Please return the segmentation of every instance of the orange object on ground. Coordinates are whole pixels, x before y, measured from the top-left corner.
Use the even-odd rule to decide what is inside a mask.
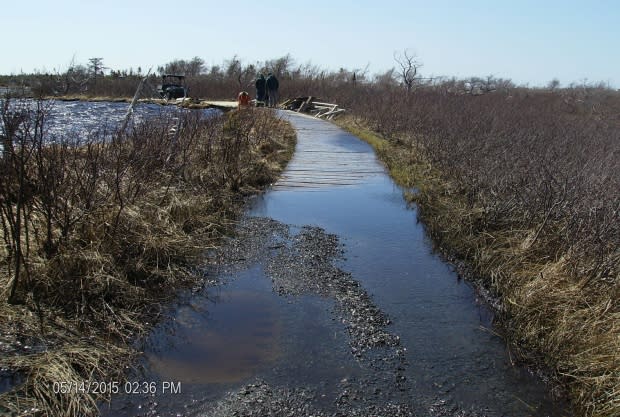
[[[250,104],[250,97],[248,93],[244,91],[243,91],[239,93],[238,98],[238,107],[248,107]]]

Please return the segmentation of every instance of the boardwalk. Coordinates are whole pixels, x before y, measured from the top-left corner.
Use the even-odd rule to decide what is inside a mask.
[[[282,112],[282,116],[295,121],[297,129],[298,143],[294,157],[290,162],[286,170],[273,188],[277,190],[320,190],[325,187],[342,186],[350,186],[362,183],[365,178],[372,175],[380,174],[384,172],[372,151],[368,147],[346,141],[338,140],[338,136],[343,134],[342,130],[330,123],[317,120],[316,118],[291,112]],[[323,134],[318,134],[317,128]]]

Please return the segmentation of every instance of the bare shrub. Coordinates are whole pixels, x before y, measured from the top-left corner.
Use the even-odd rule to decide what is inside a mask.
[[[40,338],[50,347],[47,353],[26,357],[17,351],[0,359],[0,365],[26,373],[28,379],[18,390],[0,395],[0,410],[24,411],[26,406],[50,411],[69,409],[80,415],[96,415],[96,398],[86,394],[56,396],[36,384],[66,378],[70,381],[92,377],[102,378],[120,371],[131,355],[126,344],[156,319],[161,305],[179,289],[196,281],[193,268],[198,257],[215,244],[239,210],[240,191],[247,192],[272,180],[282,167],[269,161],[281,148],[292,149],[292,137],[284,124],[269,111],[250,111],[221,116],[185,111],[176,118],[156,118],[123,130],[99,130],[88,136],[50,136],[45,127],[49,107],[45,102],[13,102],[2,101],[0,132],[3,146],[0,162],[0,219],[3,246],[0,252],[0,287],[2,291],[0,329],[5,334]],[[82,349],[84,338],[88,338],[90,353]],[[257,180],[257,167],[261,167],[262,183]],[[16,329],[28,329],[24,336]]]
[[[448,87],[435,86],[419,89],[405,96],[389,89],[375,90],[363,100],[349,102],[349,106],[359,118],[389,141],[386,157],[390,164],[399,161],[413,171],[409,186],[418,186],[420,192],[414,196],[431,232],[442,247],[467,260],[505,302],[504,324],[508,327],[511,340],[525,352],[542,352],[546,365],[551,365],[571,389],[573,399],[586,415],[610,417],[618,414],[617,393],[620,386],[618,356],[620,304],[620,195],[620,121],[617,117],[620,101],[617,93],[602,89],[560,89],[553,92],[518,88],[475,95]],[[415,170],[423,170],[424,174],[417,176]]]

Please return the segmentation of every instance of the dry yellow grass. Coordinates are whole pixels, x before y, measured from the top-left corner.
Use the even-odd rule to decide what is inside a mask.
[[[546,253],[544,246],[537,241],[537,228],[522,230],[508,228],[481,234],[475,226],[481,217],[482,211],[468,204],[461,186],[432,167],[416,150],[411,140],[399,144],[384,139],[379,135],[365,128],[364,124],[349,117],[339,120],[339,124],[373,145],[397,182],[406,187],[416,187],[417,192],[408,196],[416,202],[429,231],[442,250],[466,261],[500,300],[504,309],[501,314],[505,337],[524,359],[553,370],[556,382],[566,387],[575,407],[582,415],[596,417],[615,417],[620,415],[620,286],[620,276],[613,282],[586,280],[575,274],[568,265],[572,253]]]
[[[0,254],[0,334],[10,341],[25,340],[37,348],[30,351],[14,344],[0,356],[0,366],[25,375],[25,381],[13,391],[0,395],[0,414],[55,416],[93,416],[98,414],[97,402],[109,399],[109,393],[94,394],[73,389],[64,394],[55,394],[53,385],[55,381],[79,385],[87,381],[123,381],[123,372],[135,354],[129,344],[149,329],[157,319],[161,306],[173,297],[176,290],[196,282],[192,269],[207,250],[217,244],[218,239],[229,230],[242,207],[244,195],[255,192],[276,178],[292,155],[295,137],[290,125],[274,117],[272,112],[257,110],[240,115],[230,114],[224,119],[238,121],[236,131],[224,132],[224,121],[209,125],[205,131],[188,126],[187,137],[180,136],[178,143],[185,152],[185,159],[170,168],[155,172],[139,158],[137,163],[129,159],[120,190],[127,193],[122,207],[107,188],[111,182],[101,182],[100,205],[78,218],[67,237],[59,241],[56,251],[50,256],[39,246],[44,240],[32,233],[24,239],[29,239],[28,274],[22,277],[18,290],[19,305],[6,303],[12,275],[6,250]],[[234,138],[233,133],[247,139],[236,148],[244,159],[222,158]],[[33,214],[29,219],[30,230],[41,234],[44,218]],[[117,148],[111,155],[132,155],[131,149]],[[158,155],[152,145],[153,157],[145,161],[150,164]],[[168,143],[163,143],[162,150],[169,150]],[[131,189],[137,182],[145,186]],[[58,231],[54,230],[54,238],[60,238]],[[29,201],[38,201],[35,193]],[[234,174],[234,178],[226,176],[223,172]]]

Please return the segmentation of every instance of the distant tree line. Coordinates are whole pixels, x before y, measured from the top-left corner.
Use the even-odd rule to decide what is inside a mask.
[[[421,71],[423,65],[420,59],[408,50],[394,53],[395,66],[381,73],[369,74],[368,67],[347,69],[343,67],[336,70],[327,70],[309,62],[299,64],[289,55],[269,60],[246,63],[236,55],[220,64],[208,66],[202,58],[196,56],[190,59],[176,59],[158,67],[154,70],[141,68],[115,69],[106,67],[102,57],[91,57],[85,65],[71,61],[66,70],[62,71],[0,76],[0,85],[21,89],[35,96],[63,96],[72,95],[112,97],[132,96],[140,80],[148,74],[148,83],[153,94],[162,74],[185,74],[191,97],[218,99],[232,99],[241,91],[253,92],[253,83],[258,73],[274,73],[281,81],[281,97],[313,95],[326,99],[338,100],[344,105],[348,96],[360,94],[360,90],[404,91],[411,93],[419,89],[433,89],[451,94],[480,95],[496,92],[508,93],[513,90],[529,88],[517,85],[509,79],[493,76],[461,78],[438,76],[422,76]],[[610,86],[602,82],[590,83],[585,80],[562,88],[559,80],[553,79],[544,87],[532,89],[539,91],[580,91],[586,93],[601,90],[610,90]]]

